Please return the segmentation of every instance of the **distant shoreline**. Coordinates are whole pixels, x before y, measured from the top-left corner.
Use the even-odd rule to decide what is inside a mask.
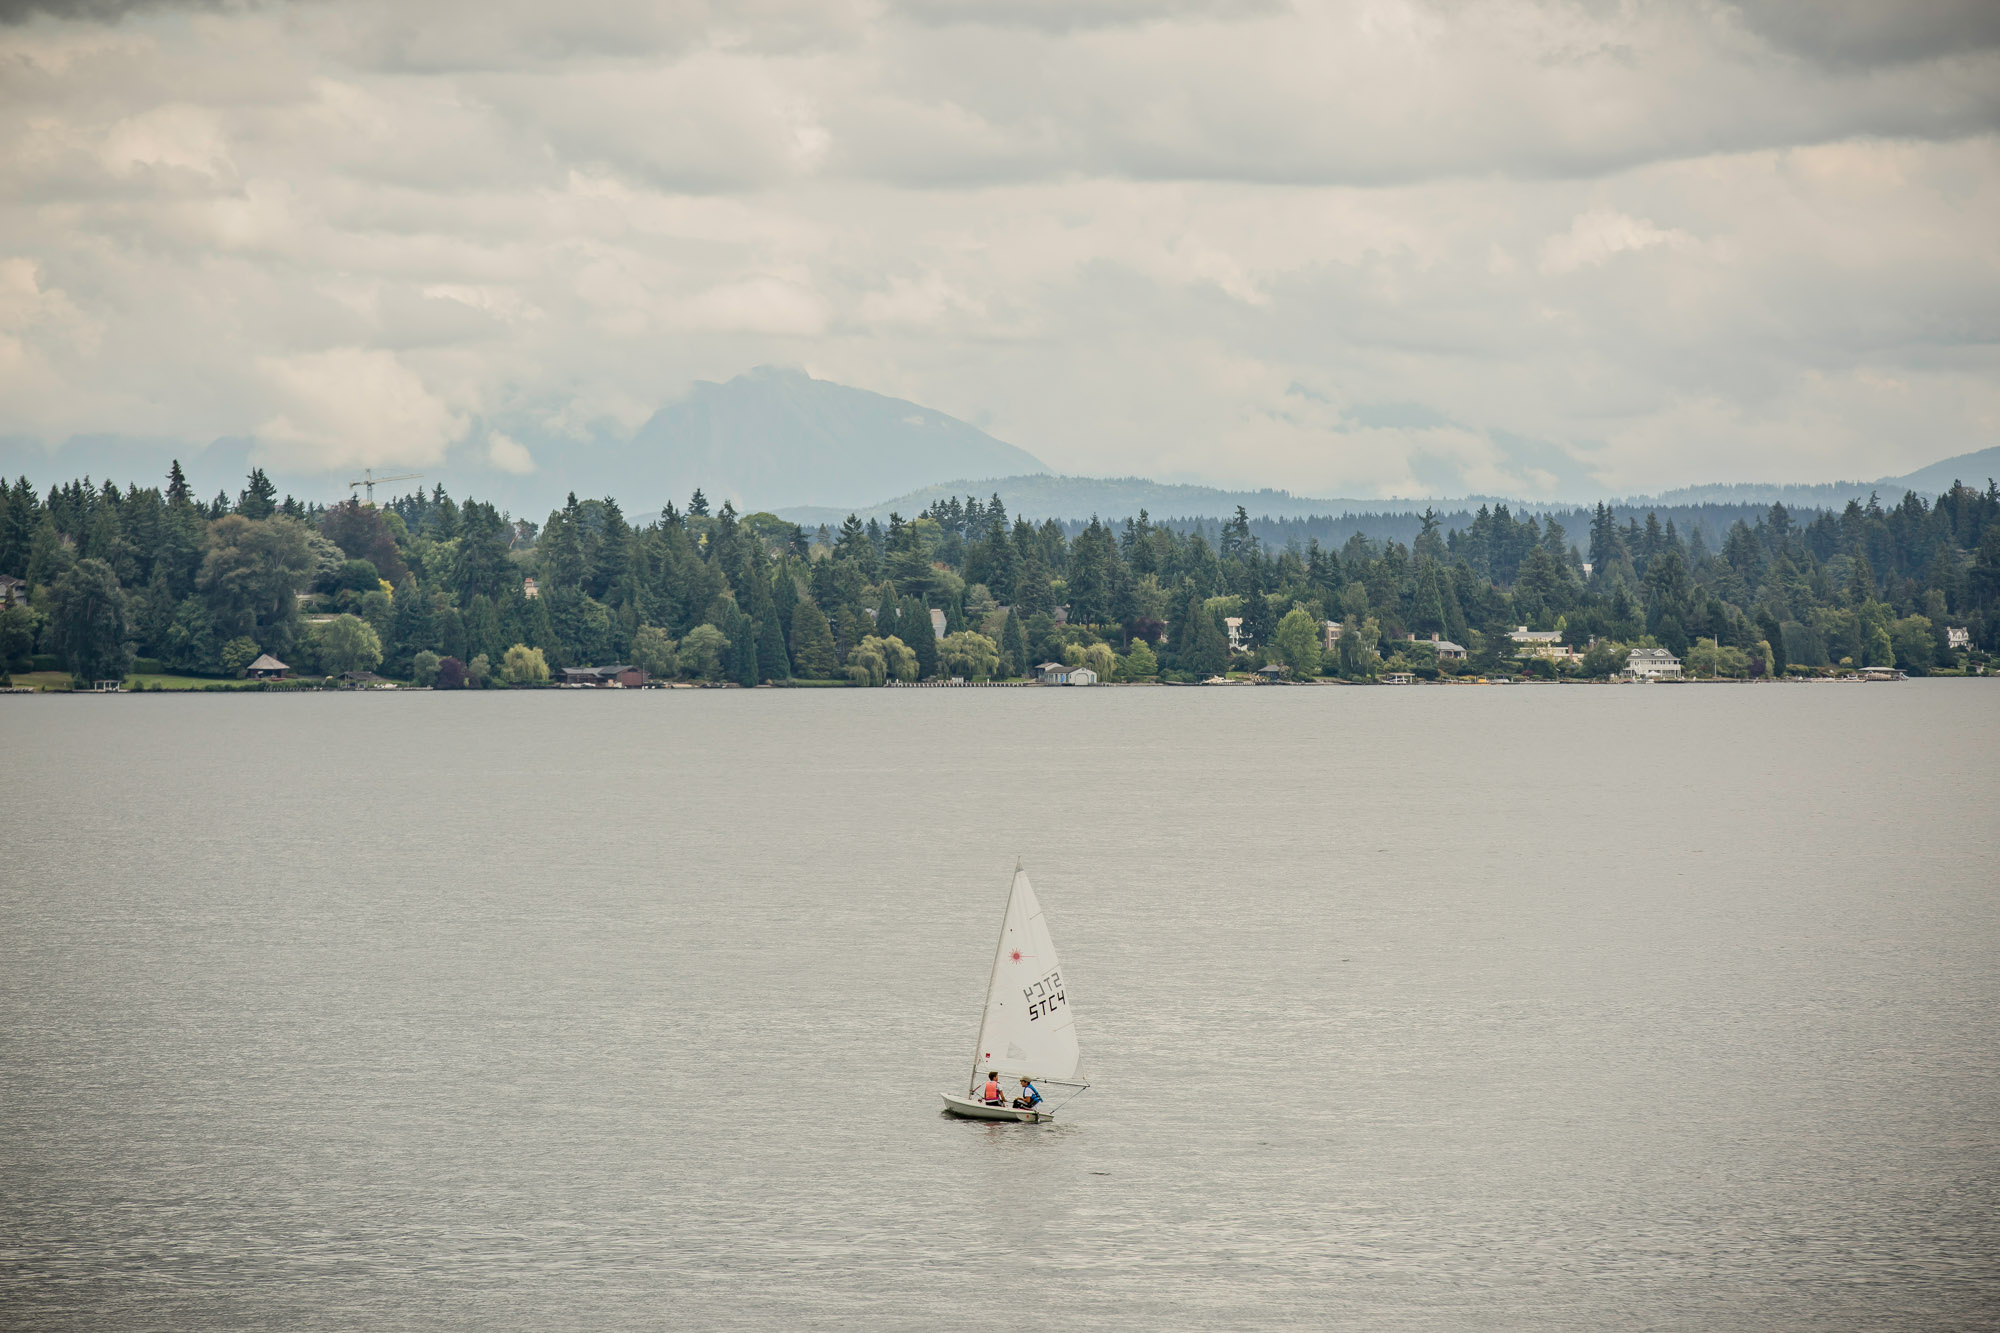
[[[1460,677],[1402,682],[1325,678],[1303,681],[1264,681],[1246,678],[1223,681],[1116,681],[1087,686],[1046,685],[1032,680],[889,682],[883,689],[1022,689],[1026,690],[1162,688],[1364,688],[1562,686],[1703,686],[1904,684],[1916,679],[1947,680],[1995,679],[1999,672],[1931,672],[1927,677],[1870,678],[1859,675],[1789,675],[1778,678],[1687,678],[1679,680],[1638,680],[1494,678]],[[92,689],[41,681],[18,682],[0,687],[0,695],[92,696],[97,695],[260,695],[588,693],[649,691],[867,689],[844,681],[767,683],[747,688],[734,682],[670,682],[627,688],[553,685],[456,690],[399,682],[363,687],[331,685],[312,680],[260,681],[209,680],[168,686],[124,685],[116,689]]]

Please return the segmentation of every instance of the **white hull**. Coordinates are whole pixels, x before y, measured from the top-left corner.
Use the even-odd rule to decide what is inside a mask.
[[[1037,1123],[1053,1120],[1052,1112],[1044,1110],[1016,1109],[1006,1105],[990,1105],[972,1098],[941,1093],[947,1114],[972,1119]]]

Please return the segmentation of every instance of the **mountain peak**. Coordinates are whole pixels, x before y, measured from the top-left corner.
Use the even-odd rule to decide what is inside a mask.
[[[801,366],[786,364],[771,363],[754,366],[716,387],[721,387],[743,381],[788,380],[800,382],[811,382],[814,378]]]
[[[1048,471],[1038,458],[949,415],[912,402],[821,379],[796,366],[760,365],[721,383],[699,381],[684,398],[659,410],[619,453],[625,486],[636,495],[679,498],[700,484],[711,496],[758,508],[814,502],[858,506],[953,476],[1035,473]]]

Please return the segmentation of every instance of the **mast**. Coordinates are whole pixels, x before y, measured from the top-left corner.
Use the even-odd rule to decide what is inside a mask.
[[[998,966],[1000,947],[1005,939],[1016,883],[1023,870],[1019,857],[1010,882],[1006,903],[1003,907],[1002,923],[989,972],[988,986],[983,996],[975,1032],[975,1052],[968,1095],[978,1087],[982,1053],[980,1045],[985,1026],[987,1007],[990,1002]]]

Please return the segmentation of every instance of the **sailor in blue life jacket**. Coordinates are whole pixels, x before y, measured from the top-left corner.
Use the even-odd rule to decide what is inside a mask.
[[[1043,1099],[1028,1077],[1024,1076],[1020,1080],[1021,1093],[1013,1100],[1012,1105],[1014,1109],[1032,1109],[1040,1104]]]
[[[1004,1092],[999,1081],[997,1071],[989,1071],[987,1080],[979,1094],[980,1100],[989,1105],[1004,1105],[1006,1100]]]

